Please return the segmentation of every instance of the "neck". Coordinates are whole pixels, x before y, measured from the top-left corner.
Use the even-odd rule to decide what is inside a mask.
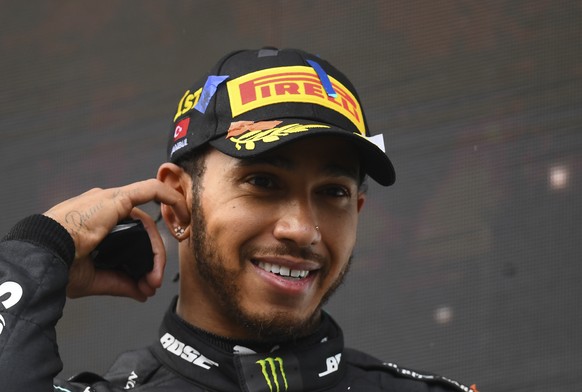
[[[321,342],[328,334],[328,324],[324,321],[329,317],[322,312],[320,321],[313,331],[307,335],[300,337],[284,337],[280,339],[248,338],[239,338],[218,334],[213,331],[207,330],[189,322],[178,311],[179,300],[175,310],[182,322],[189,328],[192,333],[216,347],[228,352],[248,354],[249,353],[268,353],[281,348],[315,344]]]

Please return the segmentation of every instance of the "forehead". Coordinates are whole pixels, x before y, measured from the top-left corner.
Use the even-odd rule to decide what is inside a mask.
[[[245,167],[263,164],[275,166],[283,169],[300,171],[310,166],[324,172],[329,175],[340,175],[352,177],[358,180],[360,173],[360,163],[359,154],[352,144],[342,138],[326,136],[319,136],[298,140],[255,157],[240,159],[236,159],[236,166]]]
[[[309,162],[318,163],[322,165],[333,165],[350,168],[355,172],[360,172],[360,154],[358,149],[351,143],[343,138],[335,136],[315,136],[294,141],[252,157],[236,157],[230,156],[214,148],[210,148],[196,156],[204,159],[206,168],[210,163],[211,167],[215,165],[224,169],[230,166],[248,166],[262,164],[269,164],[293,169]]]

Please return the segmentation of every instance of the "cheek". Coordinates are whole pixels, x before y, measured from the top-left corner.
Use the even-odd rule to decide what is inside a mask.
[[[232,251],[238,252],[241,246],[250,240],[261,234],[267,224],[268,214],[251,208],[243,203],[232,201],[219,207],[215,206],[206,209],[214,213],[207,215],[207,234],[213,238],[221,251],[228,249],[237,248]]]
[[[342,215],[339,219],[329,221],[330,223],[326,224],[324,236],[326,245],[331,252],[332,260],[338,260],[337,264],[341,267],[349,258],[352,254],[356,242],[357,226],[358,221],[357,217],[357,213]]]

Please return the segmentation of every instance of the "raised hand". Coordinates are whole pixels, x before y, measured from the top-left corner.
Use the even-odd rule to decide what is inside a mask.
[[[155,223],[151,217],[135,207],[151,201],[157,201],[172,207],[175,212],[186,221],[190,218],[186,201],[181,194],[158,180],[151,179],[116,188],[104,189],[96,188],[56,205],[43,214],[58,222],[70,233],[75,244],[76,255],[69,273],[69,283],[67,289],[67,295],[72,298],[93,295],[110,295],[130,297],[142,302],[155,293],[156,289],[161,286],[166,260],[164,245]],[[89,255],[118,222],[128,216],[141,220],[150,238],[154,255],[153,270],[137,281],[120,271],[104,270],[96,269]]]

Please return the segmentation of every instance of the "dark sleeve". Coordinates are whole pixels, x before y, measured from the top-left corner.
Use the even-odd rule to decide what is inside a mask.
[[[421,392],[478,392],[476,385],[467,386],[449,378],[434,374],[407,369],[392,363],[381,361],[363,352],[346,347],[342,356],[342,361],[344,360],[351,366],[350,370],[355,374],[354,378],[360,380],[366,380],[369,385],[366,390],[398,391]]]
[[[40,215],[33,215],[19,222],[0,242],[0,380],[2,390],[11,391],[53,391],[53,379],[62,369],[62,363],[59,356],[56,340],[55,326],[61,315],[65,303],[68,269],[74,258],[75,251],[73,239],[62,226],[50,218]]]

